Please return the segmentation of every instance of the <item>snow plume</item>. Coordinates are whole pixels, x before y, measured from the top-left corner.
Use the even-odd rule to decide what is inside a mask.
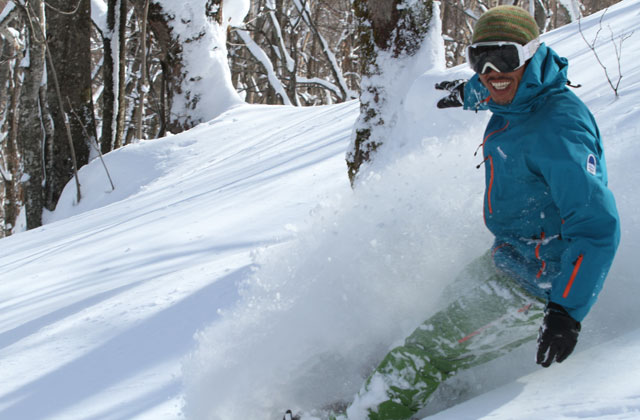
[[[465,264],[483,252],[491,243],[481,220],[482,178],[475,168],[473,135],[459,128],[456,135],[435,138],[418,136],[412,150],[377,173],[369,172],[355,193],[333,203],[318,207],[296,239],[285,245],[264,249],[255,255],[255,272],[241,287],[241,298],[233,310],[222,313],[221,319],[197,335],[198,349],[185,360],[186,403],[184,414],[190,419],[273,419],[281,417],[287,407],[309,413],[339,401],[350,401],[392,343],[396,344],[436,309],[441,290]],[[432,86],[434,78],[426,76],[416,89]],[[460,153],[455,145],[470,153]],[[472,122],[470,130],[479,128]],[[463,176],[465,183],[456,182]],[[474,176],[478,183],[469,182]]]

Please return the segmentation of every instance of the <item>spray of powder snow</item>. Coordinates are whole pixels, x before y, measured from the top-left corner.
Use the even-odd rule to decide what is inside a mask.
[[[437,126],[421,121],[430,127],[404,125],[402,135],[414,138],[392,162],[390,157],[383,168],[369,167],[355,193],[337,203],[317,209],[308,226],[290,244],[264,250],[256,256],[256,272],[241,287],[241,299],[233,310],[222,315],[221,320],[198,335],[198,348],[185,363],[186,397],[185,413],[188,418],[225,420],[239,418],[278,419],[287,408],[309,411],[341,401],[350,401],[383,355],[439,307],[440,291],[469,261],[483,252],[492,242],[482,223],[482,174],[475,169],[477,158],[473,157],[478,129],[482,129],[482,118],[468,117],[468,125],[456,120]],[[414,98],[407,98],[409,105],[419,97],[428,104],[436,102],[431,96],[434,77],[426,76],[415,83]],[[405,118],[411,121],[412,115],[406,112]]]
[[[488,116],[456,110],[440,111],[437,123],[420,117],[438,99],[432,85],[445,77],[434,72],[417,79],[405,101],[399,138],[415,140],[387,146],[375,166],[367,168],[357,191],[341,201],[318,208],[297,238],[284,246],[266,249],[256,255],[256,272],[241,287],[241,299],[232,311],[224,313],[220,321],[198,335],[198,348],[185,363],[186,397],[185,415],[194,419],[278,419],[286,408],[310,412],[339,401],[350,402],[368,375],[389,349],[400,342],[415,327],[440,307],[440,291],[465,265],[490,245],[492,239],[483,226],[481,215],[483,173],[474,168],[479,158],[472,156]],[[638,289],[631,282],[628,252],[637,249],[634,232],[620,250],[621,255],[601,299],[590,316],[580,344],[584,348],[607,339],[606,332],[625,330],[633,322],[628,311],[630,300],[625,291]],[[446,394],[429,409],[437,410],[501,384],[535,368],[533,344],[507,358],[467,373],[443,388]],[[613,153],[617,144],[611,144],[610,171],[612,175],[631,168],[625,153]],[[631,189],[617,187],[622,220],[632,219]]]
[[[444,47],[436,27],[422,53],[403,68],[405,84],[393,90],[399,92],[392,120],[397,121],[391,142],[380,150],[375,165],[364,168],[356,192],[339,202],[317,210],[297,239],[283,246],[264,250],[256,255],[256,272],[241,287],[241,299],[232,311],[222,314],[221,320],[198,335],[198,348],[184,363],[186,390],[184,415],[193,419],[278,419],[287,408],[312,412],[337,402],[349,402],[390,347],[397,344],[429,315],[438,309],[441,290],[469,261],[483,252],[492,242],[482,223],[483,172],[474,169],[478,159],[473,156],[485,118],[457,110],[437,111],[434,105],[442,93],[433,90],[434,82],[452,77],[452,73],[444,74]],[[432,73],[417,78],[408,74],[422,68],[433,68]],[[438,111],[438,119],[424,117]]]

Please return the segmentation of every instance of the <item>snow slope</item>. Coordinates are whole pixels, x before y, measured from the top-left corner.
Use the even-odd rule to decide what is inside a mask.
[[[352,104],[306,110],[281,107],[244,107],[182,135],[133,145],[104,156],[117,188],[111,190],[104,172],[98,161],[82,169],[80,175],[87,197],[78,205],[72,205],[72,191],[66,191],[59,208],[45,227],[1,240],[0,250],[0,418],[9,420],[62,419],[94,419],[175,418],[180,411],[180,362],[193,345],[193,334],[219,317],[217,310],[232,305],[237,295],[236,284],[251,273],[253,249],[291,239],[295,226],[331,191],[348,188],[341,160],[358,105]]]
[[[284,408],[313,409],[337,400],[349,400],[377,359],[437,308],[439,292],[455,273],[492,243],[481,219],[483,180],[474,155],[488,115],[433,109],[438,95],[432,88],[434,81],[469,73],[460,67],[443,74],[435,70],[417,79],[404,102],[396,142],[386,148],[355,194],[348,186],[344,154],[358,110],[357,102],[314,108],[239,106],[183,134],[128,146],[104,156],[117,188],[112,192],[99,160],[80,170],[85,198],[77,205],[70,187],[44,227],[0,240],[0,420],[72,419],[279,419]],[[561,365],[542,370],[533,364],[533,346],[449,382],[424,414],[436,419],[640,419],[640,381],[636,377],[640,347],[635,260],[640,252],[637,187],[640,183],[639,150],[640,68],[633,56],[640,47],[640,0],[627,0],[606,12],[597,48],[611,73],[618,66],[609,34],[631,36],[623,43],[620,97],[616,98],[574,24],[544,36],[544,40],[570,60],[570,79],[585,86],[576,90],[595,113],[605,140],[610,180],[622,218],[622,244],[601,299],[587,319],[576,354]],[[598,14],[581,22],[587,38],[592,40],[600,24]],[[441,409],[476,395],[480,396],[435,414]]]
[[[520,419],[604,419],[619,420],[640,418],[640,388],[637,377],[640,366],[638,355],[640,350],[640,331],[636,330],[608,342],[576,354],[571,359],[549,371],[540,370],[520,378],[516,381],[428,418],[431,420]]]

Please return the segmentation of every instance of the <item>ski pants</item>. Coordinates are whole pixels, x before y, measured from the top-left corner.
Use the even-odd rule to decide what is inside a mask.
[[[535,338],[543,315],[544,301],[529,294],[509,277],[496,270],[491,255],[487,253],[470,264],[457,279],[445,292],[445,302],[449,302],[444,309],[436,313],[416,329],[405,341],[404,345],[394,348],[383,360],[367,381],[347,411],[348,420],[398,420],[409,419],[426,404],[429,397],[443,381],[452,376],[458,371],[476,366],[496,358]]]

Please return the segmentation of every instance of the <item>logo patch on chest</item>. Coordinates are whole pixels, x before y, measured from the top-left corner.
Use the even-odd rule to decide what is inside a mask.
[[[587,171],[593,175],[596,175],[597,169],[597,162],[596,158],[593,154],[589,154],[587,158],[586,167]]]

